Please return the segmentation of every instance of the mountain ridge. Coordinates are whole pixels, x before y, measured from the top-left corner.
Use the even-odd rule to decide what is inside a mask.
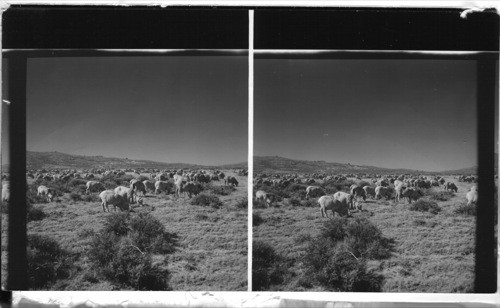
[[[26,151],[26,166],[27,170],[32,169],[79,169],[102,168],[118,169],[133,168],[160,168],[164,169],[179,168],[236,168],[246,168],[246,163],[225,164],[220,166],[212,165],[205,165],[185,163],[174,163],[158,162],[149,160],[131,159],[126,158],[106,157],[99,155],[92,156],[90,155],[83,155],[69,154],[55,151],[51,152],[46,152]],[[8,164],[2,164],[2,168],[8,169]]]
[[[343,163],[320,161],[297,160],[278,156],[254,156],[254,171],[266,173],[272,172],[303,173],[328,172],[343,173],[380,173],[384,174],[389,173],[402,173],[437,174],[441,174],[445,173],[456,174],[473,174],[477,173],[476,168],[472,167],[455,170],[442,171],[428,171],[399,168],[388,168],[365,165],[358,165],[347,163]]]

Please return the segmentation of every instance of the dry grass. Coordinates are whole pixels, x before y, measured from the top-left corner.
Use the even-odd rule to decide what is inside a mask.
[[[465,201],[465,195],[472,184],[458,183],[458,193],[446,195],[447,201],[436,201],[442,210],[436,214],[425,212],[410,211],[406,201],[395,205],[394,201],[374,200],[370,198],[363,204],[363,211],[354,211],[353,216],[366,218],[381,230],[384,237],[394,240],[394,251],[389,258],[382,260],[369,260],[368,266],[382,274],[384,278],[381,292],[472,292],[474,273],[475,217],[462,215],[455,213],[456,208]],[[327,291],[324,287],[304,282],[302,277],[305,270],[303,260],[307,253],[308,244],[312,238],[317,237],[326,218],[322,218],[318,206],[313,208],[289,205],[283,202],[279,208],[266,208],[257,210],[263,222],[253,227],[253,239],[273,246],[277,253],[289,262],[291,274],[289,279],[281,284],[272,286],[271,290],[294,291]]]
[[[247,209],[240,204],[247,196],[247,177],[239,176],[226,169],[226,175],[234,175],[240,183],[235,191],[225,196],[218,196],[223,205],[218,209],[190,204],[190,199],[186,197],[176,198],[172,196],[149,194],[144,199],[144,207],[134,205],[135,215],[139,212],[149,212],[163,224],[166,231],[177,235],[179,247],[175,253],[168,255],[155,255],[152,261],[167,267],[170,276],[169,285],[172,290],[247,291]],[[91,265],[87,255],[93,235],[99,231],[109,213],[104,213],[99,202],[73,201],[68,193],[62,196],[60,202],[43,203],[46,218],[28,223],[28,232],[48,236],[57,241],[62,248],[70,252],[75,259],[74,272],[67,281],[59,281],[51,288],[65,290],[114,290],[119,288],[111,282],[99,280],[92,272]]]

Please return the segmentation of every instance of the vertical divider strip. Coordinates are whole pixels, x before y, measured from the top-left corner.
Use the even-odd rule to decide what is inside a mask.
[[[249,9],[249,50],[248,54],[249,64],[249,68],[248,72],[249,76],[248,83],[248,175],[247,179],[248,191],[248,292],[252,291],[252,260],[253,238],[253,214],[253,151],[253,120],[254,116],[253,111],[253,87],[254,83],[253,80],[254,76],[253,71],[254,66],[253,55],[253,38],[254,16],[254,11]]]

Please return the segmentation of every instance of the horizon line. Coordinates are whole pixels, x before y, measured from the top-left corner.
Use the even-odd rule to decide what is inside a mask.
[[[136,161],[167,164],[181,164],[198,166],[207,167],[217,167],[229,165],[248,164],[248,162],[225,163],[223,164],[205,164],[185,162],[172,162],[158,161],[146,159],[131,158],[125,157],[115,157],[100,155],[73,154],[57,151],[39,151],[27,150],[26,153],[30,152],[37,153],[58,153],[71,156],[97,157],[101,157],[109,159],[116,159]],[[8,163],[1,165],[10,165]]]
[[[321,162],[339,164],[349,165],[353,166],[370,167],[382,169],[397,170],[406,170],[420,172],[425,172],[442,173],[458,171],[460,170],[472,168],[478,168],[478,166],[471,166],[463,168],[450,170],[427,170],[421,169],[399,168],[395,168],[381,167],[372,165],[360,164],[337,162],[322,160],[309,160],[305,159],[291,158],[283,156],[275,155],[254,155],[254,159],[256,157],[278,157],[287,159],[292,160],[300,161],[315,162]]]

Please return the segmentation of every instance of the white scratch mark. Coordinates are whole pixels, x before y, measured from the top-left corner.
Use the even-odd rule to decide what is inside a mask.
[[[464,19],[467,19],[467,15],[474,12],[481,12],[485,10],[487,8],[480,8],[475,7],[471,8],[468,8],[461,12],[460,17]]]

